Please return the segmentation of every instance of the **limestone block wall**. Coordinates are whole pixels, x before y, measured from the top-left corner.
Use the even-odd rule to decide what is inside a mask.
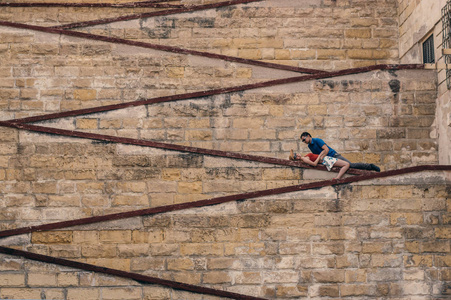
[[[396,63],[398,59],[398,39],[397,6],[396,1],[379,1],[343,0],[331,1],[313,0],[303,1],[281,0],[267,0],[244,5],[232,6],[218,9],[123,22],[76,29],[81,31],[134,40],[144,41],[252,59],[270,61],[291,65],[309,67],[328,70],[362,66],[377,63]],[[156,10],[139,8],[130,9],[104,8],[32,8],[12,8],[3,9],[2,20],[45,26],[55,26],[132,14],[147,13]],[[197,5],[221,1],[180,1],[186,5]],[[129,1],[115,1],[121,3]]]
[[[445,62],[442,52],[443,47],[442,9],[447,4],[447,0],[439,1],[399,1],[399,8],[400,40],[400,57],[402,63],[422,63],[422,44],[427,37],[432,34],[434,38],[435,56],[435,61],[441,64]],[[451,160],[449,153],[451,137],[451,124],[450,95],[446,81],[446,70],[442,69],[437,69],[438,87],[437,111],[436,116],[437,137],[440,145],[439,152],[440,163],[445,164],[449,164]]]
[[[3,120],[47,113],[107,105],[160,96],[252,83],[263,79],[253,79],[251,67],[243,65],[232,65],[216,60],[207,60],[200,64],[196,60],[185,55],[173,55],[158,51],[99,42],[30,31],[4,28],[2,35],[3,50],[2,55],[4,59],[1,68],[2,79],[1,98],[3,110],[2,115]],[[272,75],[273,79],[287,74]]]
[[[3,246],[214,288],[271,299],[384,297],[389,298],[446,297],[450,294],[449,257],[449,171],[336,187],[331,187],[176,212],[48,232],[38,232],[0,240]],[[54,128],[286,159],[291,148],[303,154],[307,149],[299,140],[299,134],[306,130],[323,139],[351,160],[376,163],[384,170],[438,163],[436,115],[437,81],[434,71],[406,70],[398,71],[375,71],[345,76],[287,83],[164,103],[157,103],[42,121],[35,124]],[[154,207],[299,184],[332,177],[332,173],[175,151],[47,134],[0,127],[0,230]],[[139,100],[258,83],[303,75],[297,72],[145,48],[2,26],[0,30],[0,121],[123,103]],[[397,1],[355,0],[265,1],[205,11],[78,28],[79,32],[167,45],[301,67],[334,70],[384,63],[398,63]],[[85,271],[35,262],[1,254],[0,259],[0,297],[82,299],[210,299],[214,298]],[[104,8],[10,8],[0,10],[1,20],[44,26],[52,26],[156,10]],[[192,6],[219,1],[181,1]]]
[[[418,1],[398,0],[399,4],[398,8],[399,20],[399,32],[400,58],[403,63],[422,63],[422,53],[421,44],[432,32],[434,35],[434,43],[436,50],[435,55],[437,60],[442,57],[441,49],[442,33],[441,14],[441,10],[446,4],[448,0],[428,1]]]
[[[291,148],[302,153],[309,150],[299,141],[300,132],[308,131],[313,135],[325,139],[331,147],[355,161],[365,161],[382,165],[387,169],[437,162],[437,145],[434,137],[435,103],[436,95],[433,71],[400,71],[393,73],[380,71],[363,74],[291,84],[205,98],[143,106],[96,114],[43,122],[47,126],[87,132],[168,142],[189,146],[284,158]]]
[[[313,0],[303,1],[281,0],[268,0],[240,6],[232,6],[219,9],[192,13],[152,18],[130,22],[123,22],[78,29],[84,32],[113,35],[118,37],[160,44],[175,46],[221,54],[290,65],[329,70],[371,65],[377,63],[398,63],[398,25],[396,17],[397,2],[393,1],[327,1]]]
[[[446,298],[451,294],[449,213],[450,209],[449,186],[444,179],[446,175],[438,171],[410,175],[349,185],[293,193],[176,212],[48,232],[41,232],[8,238],[1,243],[38,253],[193,284],[216,288],[268,299],[311,299],[326,298],[357,299],[364,297],[381,297],[389,299],[422,298]],[[220,299],[170,289],[155,285],[142,285],[134,281],[88,272],[28,261],[15,257],[2,255],[0,259],[0,297],[52,297],[66,299]]]
[[[57,138],[36,134],[20,133],[21,140],[24,138],[30,142],[11,145],[11,151],[2,155],[2,207],[1,228],[5,229],[126,211],[193,201],[215,197],[297,184],[303,177],[303,169],[282,167],[251,162],[242,162],[236,160],[125,145],[84,142],[67,138]],[[14,130],[5,130],[5,135],[18,135]]]
[[[299,134],[305,130],[323,139],[351,160],[378,164],[384,170],[438,162],[437,143],[434,134],[436,83],[433,71],[377,71],[327,79],[285,84],[221,95],[144,106],[42,122],[45,126],[79,131],[149,140],[271,157],[287,158],[290,148],[302,153],[307,149],[299,140]],[[2,189],[2,229],[127,210],[198,200],[216,196],[290,185],[318,178],[316,172],[211,157],[47,135],[2,128],[0,152],[0,174]],[[174,54],[124,45],[96,41],[22,29],[2,27],[1,104],[0,119],[5,120],[121,103],[162,96],[214,89],[297,76],[299,73],[228,62],[189,55]],[[366,6],[361,2],[328,2],[321,5],[311,0],[309,12],[321,14],[325,21],[326,12],[354,11],[358,14],[369,9],[374,17],[381,7]],[[226,10],[264,11],[263,16],[281,11],[306,9],[293,2],[283,1],[279,3],[264,1],[250,5],[249,10],[240,5]],[[256,20],[239,13],[240,18]],[[215,15],[226,9],[212,10]]]

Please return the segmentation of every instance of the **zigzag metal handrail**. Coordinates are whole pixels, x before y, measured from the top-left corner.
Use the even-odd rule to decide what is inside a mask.
[[[150,284],[155,284],[174,289],[203,294],[239,300],[266,300],[263,298],[251,296],[215,289],[199,286],[163,279],[125,271],[88,264],[50,256],[0,246],[0,253],[21,257],[40,262],[53,264],[87,271],[100,273],[134,280],[141,283]]]
[[[242,58],[224,55],[181,48],[149,43],[98,35],[75,31],[56,28],[52,28],[5,21],[0,21],[0,26],[13,27],[11,28],[25,29],[49,33],[52,34],[58,34],[80,38],[116,44],[120,44],[144,48],[179,54],[191,55],[239,63],[289,71],[312,74],[327,73],[326,71],[283,65],[261,61]]]
[[[451,165],[424,165],[401,169],[344,178],[320,181],[304,184],[278,188],[256,191],[219,197],[191,202],[170,205],[106,215],[83,218],[79,219],[32,226],[0,231],[0,238],[8,237],[40,231],[45,231],[66,228],[76,226],[110,221],[135,217],[140,216],[152,215],[188,209],[192,208],[196,208],[256,198],[267,196],[271,196],[288,193],[320,188],[330,186],[341,185],[369,180],[425,171],[451,171]]]

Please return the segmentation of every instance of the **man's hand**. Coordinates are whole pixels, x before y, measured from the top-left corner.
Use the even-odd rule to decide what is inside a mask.
[[[290,153],[289,159],[294,161],[295,159],[295,155],[293,151],[293,148],[292,150],[291,148]]]

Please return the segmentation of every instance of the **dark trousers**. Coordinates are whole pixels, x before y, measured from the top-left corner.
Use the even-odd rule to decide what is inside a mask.
[[[334,158],[340,159],[345,161],[349,163],[350,163],[350,168],[360,169],[365,170],[373,170],[371,164],[365,163],[352,163],[347,159],[343,157],[343,156],[338,153],[337,152],[334,156]]]

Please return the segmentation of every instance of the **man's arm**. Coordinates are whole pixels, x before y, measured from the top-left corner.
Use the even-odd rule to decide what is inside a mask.
[[[321,148],[324,150],[319,154],[319,158],[322,159],[329,153],[329,149],[327,145],[325,143]]]

